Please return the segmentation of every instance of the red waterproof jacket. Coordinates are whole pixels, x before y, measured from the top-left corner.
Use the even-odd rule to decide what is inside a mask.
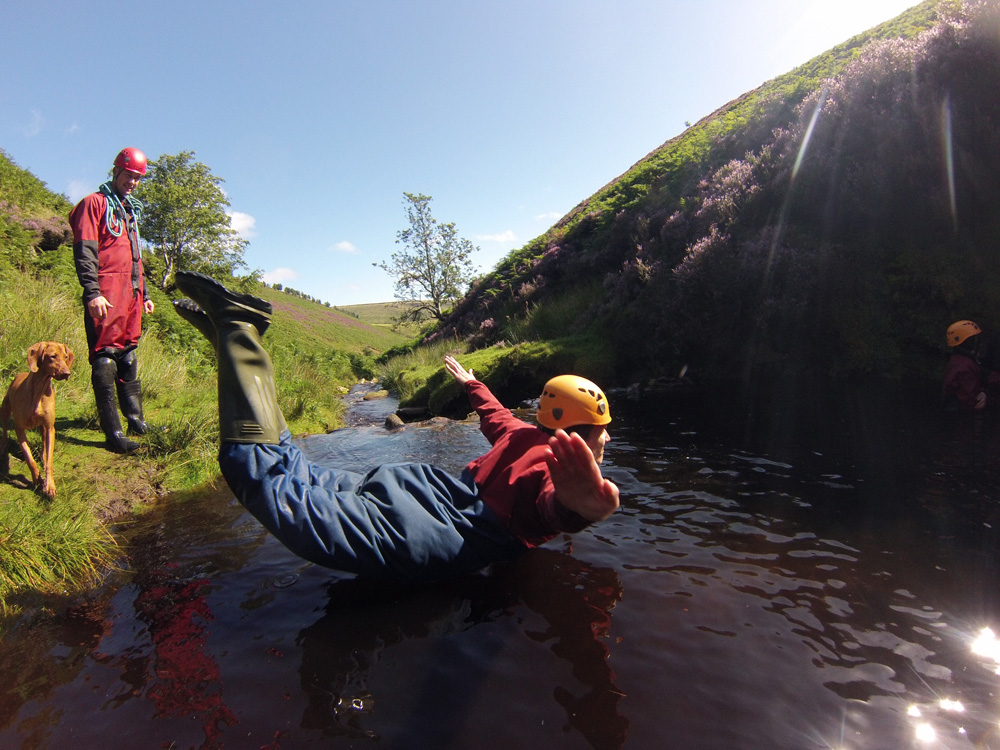
[[[530,547],[537,546],[564,532],[574,533],[588,526],[589,522],[578,514],[562,506],[556,499],[552,479],[544,456],[549,436],[540,429],[517,418],[497,400],[483,383],[473,380],[466,387],[470,401],[480,418],[480,429],[493,447],[489,452],[471,462],[467,467],[484,501],[510,533]]]
[[[104,319],[93,319],[86,313],[88,320],[87,332],[91,356],[103,349],[125,349],[136,346],[140,338],[143,301],[147,295],[144,285],[136,218],[129,213],[121,223],[112,215],[112,228],[108,226],[108,198],[100,192],[85,196],[68,215],[74,237],[73,250],[77,274],[82,287],[84,305],[102,294],[112,306]]]

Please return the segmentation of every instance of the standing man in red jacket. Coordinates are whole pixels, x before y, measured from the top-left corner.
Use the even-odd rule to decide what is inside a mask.
[[[144,283],[138,226],[142,205],[131,194],[147,171],[147,158],[141,150],[129,147],[119,152],[114,161],[111,180],[101,185],[98,191],[83,198],[70,213],[69,218],[74,237],[73,248],[75,266],[83,292],[85,323],[97,411],[108,449],[120,453],[130,453],[138,448],[138,444],[128,438],[122,430],[115,395],[127,420],[129,434],[140,435],[148,432],[142,409],[141,383],[138,377],[135,350],[140,340],[142,312],[153,313],[154,307]]]

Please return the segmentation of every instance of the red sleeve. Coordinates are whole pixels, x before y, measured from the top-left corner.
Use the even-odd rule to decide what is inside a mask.
[[[563,505],[556,498],[555,491],[550,478],[546,487],[537,500],[536,505],[539,515],[554,532],[576,533],[590,526],[591,522]]]
[[[74,243],[85,241],[98,241],[101,221],[103,221],[106,209],[106,198],[98,193],[93,193],[80,201],[69,214],[69,222],[73,233]]]
[[[491,445],[495,445],[498,440],[512,430],[532,427],[518,418],[499,402],[485,384],[477,380],[473,380],[466,384],[466,390],[471,404],[480,418],[480,429]]]
[[[106,208],[105,198],[96,192],[88,196],[79,202],[69,215],[69,221],[73,234],[73,252],[74,262],[80,284],[83,288],[83,298],[84,304],[101,294],[98,282],[98,259],[100,223],[103,219]]]
[[[467,468],[482,493],[483,499],[504,526],[517,538],[530,547],[540,545],[562,532],[574,533],[590,525],[588,521],[558,502],[546,458],[548,436],[537,428],[517,418],[497,400],[485,385],[477,380],[466,385],[470,400],[480,417],[480,429],[494,447],[485,454],[472,461]]]

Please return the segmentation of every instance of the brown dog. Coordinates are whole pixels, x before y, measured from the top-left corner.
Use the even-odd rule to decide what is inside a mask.
[[[13,417],[15,430],[23,455],[30,469],[33,481],[38,486],[41,474],[27,443],[26,430],[41,427],[43,446],[43,462],[45,466],[45,481],[42,487],[44,494],[50,498],[55,498],[56,491],[53,475],[53,457],[55,433],[55,398],[51,380],[66,380],[70,375],[70,369],[76,356],[65,344],[49,341],[37,343],[30,347],[27,357],[29,372],[16,374],[0,406],[0,474],[6,474],[10,468],[7,450],[8,420]]]

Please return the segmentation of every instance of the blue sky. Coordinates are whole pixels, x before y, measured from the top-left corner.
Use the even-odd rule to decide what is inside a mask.
[[[337,306],[393,299],[392,279],[371,264],[388,259],[405,221],[403,192],[430,194],[432,213],[480,248],[474,259],[481,272],[543,232],[577,204],[668,139],[725,103],[917,3],[913,0],[507,0],[304,0],[294,3],[198,0],[98,4],[61,0],[4,3],[0,11],[0,147],[19,165],[75,201],[104,182],[113,157],[124,145],[142,148],[151,159],[189,149],[221,179],[233,212],[233,224],[250,242],[245,260],[265,276]]]

